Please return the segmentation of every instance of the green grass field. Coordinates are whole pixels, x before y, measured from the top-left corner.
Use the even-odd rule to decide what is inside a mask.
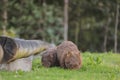
[[[64,69],[57,67],[49,68],[45,68],[41,65],[40,60],[41,59],[35,59],[33,62],[33,66],[32,71],[28,72],[19,71],[15,72],[1,71],[0,72],[0,80],[120,80],[120,54],[110,54],[112,53],[104,54],[98,54],[100,53],[96,54],[97,53],[92,54],[88,52],[84,53],[83,52],[82,57],[83,64],[81,68],[82,69],[76,70],[70,70]]]

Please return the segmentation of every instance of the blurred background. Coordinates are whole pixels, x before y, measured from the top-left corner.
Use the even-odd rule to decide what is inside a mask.
[[[46,41],[51,43],[55,43],[56,45],[60,43],[64,40],[70,40],[74,42],[78,46],[81,51],[100,52],[104,52],[111,51],[116,52],[114,53],[120,52],[120,23],[120,13],[119,15],[120,9],[120,0],[1,0],[0,3],[0,35],[3,35],[13,37],[28,39],[38,39]]]

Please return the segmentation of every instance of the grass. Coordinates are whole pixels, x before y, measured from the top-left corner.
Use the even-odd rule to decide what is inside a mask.
[[[70,70],[64,69],[57,67],[49,68],[45,68],[41,65],[40,60],[41,59],[35,59],[33,62],[33,66],[32,71],[28,72],[18,71],[14,72],[4,71],[0,71],[0,80],[120,80],[120,54],[110,54],[112,53],[104,54],[98,54],[96,53],[92,54],[88,52],[82,54],[83,60],[83,64],[81,69],[77,70]]]

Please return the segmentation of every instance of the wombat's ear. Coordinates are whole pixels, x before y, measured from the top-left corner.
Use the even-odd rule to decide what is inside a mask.
[[[70,52],[69,52],[67,53],[67,57],[69,57],[73,54]]]

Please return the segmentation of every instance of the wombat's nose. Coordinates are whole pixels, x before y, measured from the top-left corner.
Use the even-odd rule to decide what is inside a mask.
[[[79,64],[75,63],[77,64],[70,64],[70,69],[75,69],[79,68]]]
[[[43,64],[45,67],[50,67],[50,62],[47,62]]]

